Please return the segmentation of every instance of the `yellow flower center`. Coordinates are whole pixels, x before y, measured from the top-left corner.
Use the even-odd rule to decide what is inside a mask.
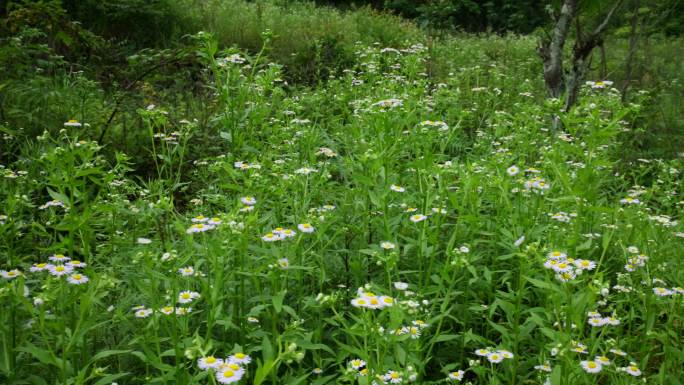
[[[66,269],[62,266],[58,266],[54,269],[59,272],[60,272],[65,270]]]
[[[211,356],[210,356],[205,359],[205,361],[206,363],[211,364],[215,363],[217,361],[215,357]]]
[[[227,371],[224,371],[222,375],[223,375],[224,378],[230,378],[234,376],[234,372],[230,370],[225,370]]]
[[[241,353],[237,353],[236,352],[235,357],[239,359],[243,359],[245,358],[245,354]]]

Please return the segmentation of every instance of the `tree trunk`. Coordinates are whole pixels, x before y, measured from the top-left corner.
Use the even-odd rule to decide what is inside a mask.
[[[578,0],[564,0],[561,9],[560,13],[555,23],[552,35],[549,39],[542,40],[538,48],[538,53],[542,59],[545,82],[548,94],[552,98],[558,98],[561,96],[563,87],[563,63],[562,58],[564,45],[567,38],[569,27],[573,20],[577,9]]]
[[[633,63],[637,47],[638,37],[638,33],[637,29],[638,25],[640,1],[636,0],[634,2],[633,13],[631,19],[631,24],[629,42],[629,49],[625,67],[625,76],[623,85],[621,98],[623,102],[626,101],[631,81],[633,68]]]
[[[578,40],[575,45],[572,63],[572,68],[566,78],[567,97],[566,98],[564,107],[564,111],[568,111],[576,104],[579,94],[579,89],[591,63],[591,53],[594,47],[600,43],[593,41],[582,42]]]
[[[600,76],[601,80],[605,80],[607,77],[607,58],[605,46],[604,41],[602,40],[599,45],[600,54],[601,58],[600,67]]]
[[[623,0],[617,0],[613,6],[599,26],[589,35],[585,37],[578,36],[573,48],[572,68],[567,78],[567,97],[565,102],[564,111],[567,112],[576,104],[579,93],[579,89],[590,64],[590,56],[594,48],[603,44],[603,33],[614,13],[618,9]]]

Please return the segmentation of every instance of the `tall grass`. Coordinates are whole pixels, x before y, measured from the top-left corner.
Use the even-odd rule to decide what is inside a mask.
[[[543,99],[534,61],[525,54],[532,40],[509,37],[472,38],[442,46],[418,41],[391,47],[357,44],[348,70],[314,87],[285,87],[283,68],[269,59],[278,35],[263,34],[259,51],[225,50],[209,33],[196,36],[207,99],[186,109],[161,92],[151,92],[129,116],[139,121],[134,158],[91,141],[93,127],[72,99],[56,108],[79,122],[44,123],[51,128],[37,138],[16,130],[4,130],[3,147],[16,154],[2,169],[0,227],[0,300],[0,377],[7,384],[206,384],[229,383],[270,384],[470,383],[477,384],[591,384],[678,383],[682,366],[683,299],[681,202],[682,160],[644,159],[623,172],[624,134],[643,128],[641,117],[649,96],[641,93],[633,104],[623,104],[615,89],[584,87],[578,108],[563,114],[560,104]],[[451,53],[439,82],[429,76],[434,56]],[[558,114],[566,131],[550,132],[551,114]],[[131,172],[142,164],[146,172]]]

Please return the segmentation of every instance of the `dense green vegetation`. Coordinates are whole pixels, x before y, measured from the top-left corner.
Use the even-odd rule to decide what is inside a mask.
[[[684,125],[682,81],[684,50],[678,1],[624,1],[594,53],[576,104],[564,111],[562,99],[549,99],[537,48],[553,27],[537,2],[403,1],[358,2],[141,0],[7,2],[0,5],[0,373],[2,384],[375,384],[390,383],[553,384],[680,384],[684,375],[684,291],[682,206]],[[570,39],[577,41],[602,20],[605,3],[581,2]],[[571,64],[573,46],[568,42],[564,55]]]

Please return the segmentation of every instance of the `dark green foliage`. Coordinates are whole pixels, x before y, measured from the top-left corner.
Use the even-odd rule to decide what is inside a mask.
[[[541,26],[546,22],[545,6],[549,2],[541,0],[493,0],[487,1],[459,0],[372,0],[351,2],[340,0],[324,0],[319,3],[326,3],[338,6],[347,6],[351,3],[357,5],[370,5],[377,8],[393,12],[408,18],[415,19],[419,25],[429,29],[436,29],[459,30],[470,32],[495,32],[502,33],[508,31],[520,33],[528,33]]]
[[[178,39],[182,34],[187,33],[192,29],[192,14],[182,7],[182,2],[170,0],[64,0],[62,2],[64,8],[72,18],[78,20],[87,28],[97,34],[109,39],[124,40],[138,47],[161,46],[168,46]]]

